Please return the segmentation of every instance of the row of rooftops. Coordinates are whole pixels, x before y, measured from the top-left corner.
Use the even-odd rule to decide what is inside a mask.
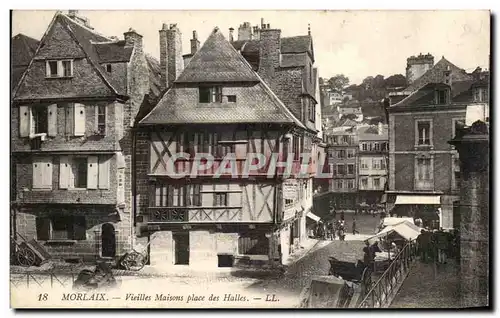
[[[297,124],[301,127],[305,127],[281,101],[250,65],[246,57],[256,53],[259,59],[259,40],[232,42],[226,40],[219,29],[215,27],[201,48],[197,50],[186,67],[176,79],[174,83],[233,82],[248,82],[260,83],[262,96],[271,100],[269,110],[260,109],[257,113],[269,115],[266,121],[271,122],[279,121]],[[87,19],[79,19],[77,13],[65,14],[58,12],[47,29],[45,36],[53,24],[58,23],[68,30],[81,47],[95,69],[108,85],[119,95],[126,95],[126,86],[119,72],[107,72],[103,66],[108,63],[130,62],[134,47],[139,43],[142,51],[142,36],[132,29],[124,33],[125,40],[103,36],[91,28]],[[28,52],[24,55],[19,54],[19,58],[13,60],[13,64],[21,69],[18,74],[13,74],[13,83],[17,83],[24,71],[39,48],[41,42],[21,34],[14,37],[12,44],[14,57],[19,52]],[[150,101],[167,103],[169,98],[162,88],[160,79],[161,73],[160,63],[150,55],[146,55],[149,72],[150,92]],[[308,53],[312,54],[312,42],[311,35],[295,37],[281,38],[282,54]],[[168,108],[151,106],[146,110],[141,110],[142,116],[147,115],[143,122],[152,123],[165,120],[165,114],[170,113]],[[207,114],[196,113],[200,122],[211,122],[220,118],[212,118],[216,111],[212,107]],[[232,122],[252,122],[252,118],[240,118],[233,113],[234,118],[226,119]],[[190,122],[192,113],[188,118],[176,118],[181,122]],[[280,30],[272,29],[267,24],[269,31],[277,31],[280,37]],[[280,120],[277,111],[278,108],[284,117]],[[241,108],[239,114],[249,115],[248,111],[244,113]],[[313,92],[308,92],[315,99]],[[317,76],[317,70],[312,72]]]

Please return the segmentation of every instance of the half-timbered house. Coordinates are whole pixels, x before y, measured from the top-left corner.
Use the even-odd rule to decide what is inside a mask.
[[[139,236],[148,238],[151,264],[165,266],[179,264],[209,268],[244,265],[274,265],[287,257],[305,234],[305,216],[312,206],[312,179],[317,158],[318,132],[314,124],[316,114],[314,94],[310,95],[302,90],[305,80],[312,88],[316,86],[311,63],[290,67],[289,72],[298,79],[298,83],[285,81],[286,70],[280,66],[280,30],[265,28],[260,31],[259,49],[257,55],[260,65],[257,70],[233,43],[226,40],[219,29],[215,28],[201,48],[195,51],[183,71],[179,29],[175,25],[165,26],[160,32],[160,45],[165,42],[170,51],[160,49],[163,78],[168,89],[153,110],[139,121],[136,137],[136,219]],[[313,157],[301,175],[296,175],[303,151]],[[273,162],[290,163],[294,167],[288,176],[285,168],[273,169]],[[306,52],[299,53],[305,61],[310,58],[311,47],[306,45]],[[284,99],[271,88],[278,88]],[[310,75],[302,74],[305,65]],[[250,165],[256,165],[254,169],[246,169]],[[284,85],[295,85],[286,90]]]
[[[14,90],[11,120],[12,133],[11,150],[15,169],[13,173],[16,211],[13,215],[13,238],[35,239],[53,258],[88,260],[104,259],[114,261],[129,249],[134,228],[131,219],[131,144],[131,127],[140,108],[149,105],[151,92],[149,77],[159,73],[159,65],[155,72],[152,67],[159,64],[143,53],[141,35],[131,29],[124,33],[124,40],[112,39],[97,33],[90,25],[88,20],[71,10],[68,14],[56,13],[41,40]]]

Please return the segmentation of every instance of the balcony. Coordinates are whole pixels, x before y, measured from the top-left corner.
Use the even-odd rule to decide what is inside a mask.
[[[241,222],[247,222],[256,221],[245,218],[242,211],[242,207],[150,207],[148,210],[148,223],[222,223],[226,222],[230,223]]]

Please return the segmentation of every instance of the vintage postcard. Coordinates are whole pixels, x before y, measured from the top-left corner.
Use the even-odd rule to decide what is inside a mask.
[[[11,11],[10,214],[10,298],[12,308],[352,308],[454,308],[490,306],[489,193],[490,11],[35,11]]]

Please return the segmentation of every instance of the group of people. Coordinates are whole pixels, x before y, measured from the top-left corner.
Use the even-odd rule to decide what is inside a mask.
[[[345,220],[338,220],[334,219],[330,221],[325,221],[321,220],[317,223],[315,236],[321,239],[326,240],[335,240],[337,236],[342,242],[345,238]]]
[[[440,264],[446,264],[448,258],[452,257],[459,258],[459,236],[457,231],[451,232],[446,232],[441,229],[432,231],[423,229],[417,239],[420,258],[421,262],[436,262]]]
[[[341,212],[340,216],[340,220],[338,220],[334,217],[333,219],[329,221],[321,220],[317,223],[315,236],[322,239],[327,240],[335,240],[337,236],[341,241],[345,240],[346,227],[346,223],[344,217],[344,212]],[[352,225],[352,231],[353,235],[360,234],[356,227],[356,220],[357,219],[353,218]]]

